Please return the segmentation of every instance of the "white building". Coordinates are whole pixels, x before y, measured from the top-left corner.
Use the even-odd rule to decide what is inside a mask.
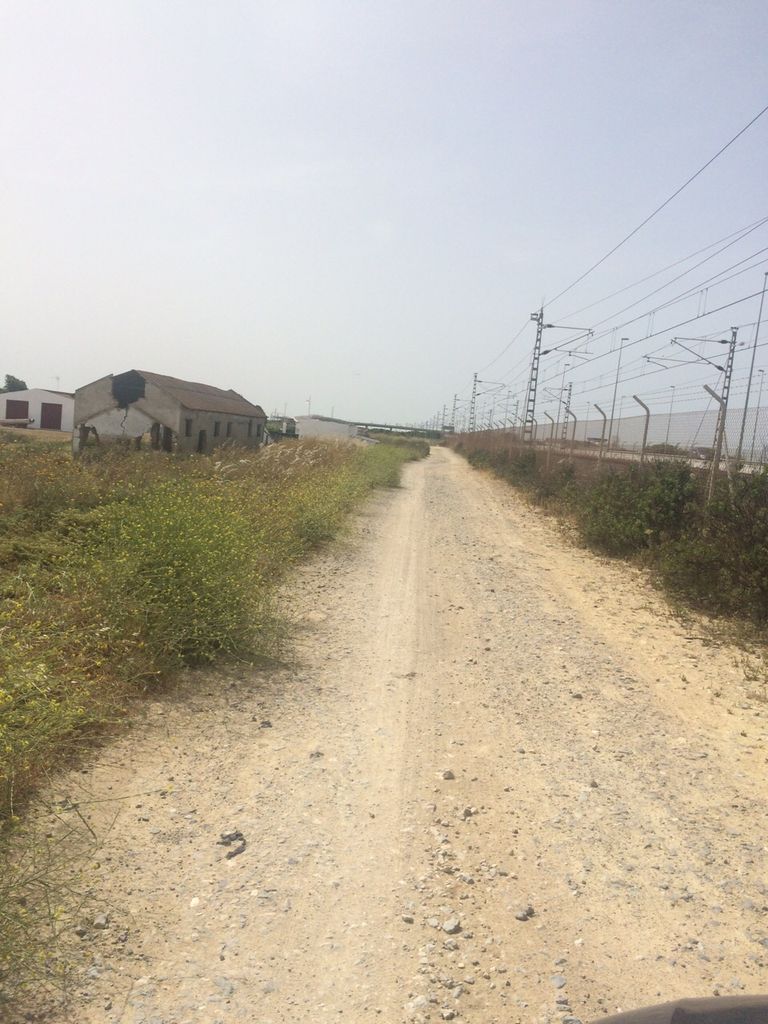
[[[297,432],[300,438],[326,438],[353,439],[358,437],[360,430],[358,424],[330,417],[318,415],[296,417]]]
[[[27,421],[28,429],[46,429],[72,432],[74,420],[74,394],[42,389],[29,389],[0,394],[0,426],[8,421]],[[15,425],[24,425],[22,422]]]

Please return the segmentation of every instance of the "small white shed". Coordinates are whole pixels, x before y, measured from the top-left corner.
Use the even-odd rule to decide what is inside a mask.
[[[359,435],[360,431],[358,424],[330,417],[318,415],[296,417],[297,432],[300,438],[333,438],[354,439]]]
[[[39,389],[28,389],[21,391],[7,392],[0,394],[0,424],[6,421],[33,421],[26,424],[29,429],[45,429],[72,432],[74,420],[74,395],[69,393]]]

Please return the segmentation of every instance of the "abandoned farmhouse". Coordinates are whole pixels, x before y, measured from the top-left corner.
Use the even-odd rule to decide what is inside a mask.
[[[140,445],[143,440],[155,449],[205,453],[228,440],[247,447],[257,447],[265,441],[266,415],[261,407],[253,404],[236,392],[146,371],[130,370],[123,373],[106,376],[76,390],[74,401],[74,450],[78,451],[91,440],[105,441],[128,440]]]

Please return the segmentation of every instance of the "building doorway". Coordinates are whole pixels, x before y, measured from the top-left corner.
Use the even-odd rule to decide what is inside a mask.
[[[20,400],[6,399],[6,413],[5,415],[7,419],[14,419],[25,420],[29,418],[29,402]]]
[[[62,404],[41,402],[41,409],[40,427],[44,429],[61,430],[62,420]]]
[[[197,453],[205,453],[207,446],[207,433],[204,429],[199,431],[198,437],[197,448]]]

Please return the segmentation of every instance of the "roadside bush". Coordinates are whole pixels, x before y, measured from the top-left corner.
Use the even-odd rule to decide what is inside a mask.
[[[209,661],[221,652],[253,649],[259,626],[259,597],[263,584],[258,565],[258,549],[252,542],[249,517],[239,504],[237,493],[212,480],[191,480],[156,484],[129,501],[112,503],[95,511],[89,531],[62,572],[60,586],[68,591],[80,589],[79,613],[98,626],[107,640],[104,656],[118,676],[135,677],[131,653],[138,647],[152,651],[152,674],[157,674],[185,665]]]
[[[467,457],[470,464],[477,468],[489,468],[497,475],[514,485],[526,488],[532,488],[537,480],[537,467],[536,452],[528,450],[510,450],[488,451],[481,449],[470,452]]]
[[[536,501],[541,504],[563,503],[567,505],[574,500],[575,474],[575,468],[572,462],[563,461],[550,471],[541,471],[537,474],[533,493]]]
[[[712,502],[699,510],[687,529],[675,540],[664,547],[658,563],[661,577],[666,586],[695,606],[707,611],[748,617],[759,625],[768,622],[768,472],[740,475],[734,478],[732,496],[725,481],[719,484]]]
[[[684,463],[655,462],[649,466],[634,466],[623,472],[609,471],[579,490],[574,510],[581,535],[588,544],[610,555],[627,555],[661,543],[680,534],[694,508],[696,486],[690,467]]]

